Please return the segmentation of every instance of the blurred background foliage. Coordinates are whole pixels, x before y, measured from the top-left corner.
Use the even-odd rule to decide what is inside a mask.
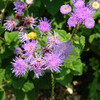
[[[96,22],[95,27],[91,29],[87,29],[83,26],[81,26],[75,35],[73,41],[72,40],[74,47],[74,55],[71,55],[69,59],[67,59],[67,65],[65,62],[60,73],[54,73],[55,83],[55,88],[57,88],[63,86],[67,88],[71,85],[70,84],[74,78],[75,77],[79,77],[80,75],[86,78],[87,82],[87,83],[86,87],[83,83],[84,90],[88,92],[84,93],[88,100],[100,100],[100,60],[99,62],[100,56],[100,11],[98,11],[94,16],[94,18]],[[20,41],[18,39],[18,33],[17,31],[9,32],[5,31],[5,27],[0,27],[0,100],[5,100],[5,94],[7,90],[12,90],[12,91],[18,100],[33,100],[40,94],[42,90],[50,90],[51,88],[51,79],[50,72],[45,72],[47,73],[38,79],[34,77],[34,73],[32,72],[31,72],[27,75],[21,78],[17,78],[12,74],[11,69],[12,67],[11,62],[15,55],[13,54],[15,47],[19,46]],[[68,15],[62,15],[59,10],[61,5],[69,3],[71,4],[71,1],[63,0],[34,0],[33,4],[32,5],[29,9],[29,15],[33,14],[34,17],[38,17],[38,18],[42,17],[46,17],[52,21],[52,29],[55,33],[58,32],[59,36],[59,38],[63,41],[69,40],[70,39],[73,28],[68,28],[66,22],[69,17]],[[5,14],[4,19],[8,16],[10,16],[14,17],[15,14],[13,9],[14,7],[13,2],[9,0],[9,3],[6,10]],[[2,12],[6,4],[6,0],[0,0],[0,10],[2,14]],[[25,15],[26,17],[26,12]]]

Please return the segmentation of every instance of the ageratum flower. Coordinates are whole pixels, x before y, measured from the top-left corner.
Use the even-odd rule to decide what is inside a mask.
[[[67,23],[69,26],[70,27],[75,27],[78,23],[77,17],[75,16],[73,16],[69,18],[67,22]]]
[[[94,27],[95,23],[94,19],[92,18],[87,18],[85,21],[84,26],[85,24],[86,28],[89,28],[90,29]]]
[[[71,9],[70,5],[66,4],[64,6],[63,4],[60,8],[60,12],[63,14],[67,14],[70,13],[72,9]]]
[[[36,51],[37,47],[37,42],[36,44],[34,40],[31,41],[27,40],[25,44],[24,42],[24,46],[23,44],[22,47],[24,50],[26,54],[26,55],[31,54],[32,54]]]
[[[17,24],[16,20],[12,18],[10,19],[11,18],[7,18],[7,20],[4,20],[7,22],[2,25],[6,28],[7,31],[12,31],[16,28]]]
[[[44,72],[44,71],[46,68],[46,63],[44,59],[43,59],[41,55],[38,55],[38,57],[37,55],[31,63],[31,67],[30,70],[33,71],[34,71],[36,77],[39,78],[39,76],[42,76]]]
[[[58,45],[56,48],[56,49],[55,53],[58,54],[61,59],[65,59],[70,58],[70,54],[73,54],[72,48],[73,50],[72,43],[71,42],[65,43],[63,42],[59,44]]]
[[[33,0],[26,0],[26,3],[29,5],[33,3]]]
[[[78,8],[74,10],[74,14],[79,20],[83,21],[88,18],[90,17],[94,17],[93,16],[91,9],[90,9],[87,7],[81,7],[83,8]]]
[[[56,71],[54,72],[58,71],[58,73],[61,65],[62,67],[63,60],[60,59],[58,54],[48,54],[50,53],[46,54],[45,58],[47,65],[46,63],[47,67],[46,69],[51,70],[51,72]]]
[[[51,29],[51,23],[53,23],[48,20],[46,20],[48,19],[44,17],[44,20],[42,20],[42,17],[39,21],[39,25],[37,26],[41,34],[41,36],[47,32],[49,33],[52,32]]]
[[[24,14],[24,12],[26,9],[27,5],[23,2],[19,0],[17,0],[14,5],[15,6],[14,10],[17,10],[14,12],[19,12],[20,14]]]
[[[85,7],[85,3],[84,0],[77,0],[73,2],[74,7],[77,8]]]
[[[23,19],[24,23],[24,25],[28,27],[29,29],[29,27],[34,28],[32,27],[37,25],[36,24],[37,20],[36,22],[37,18],[32,18],[34,17],[27,16],[27,17]]]
[[[56,36],[49,36],[47,37],[48,43],[48,47],[50,48],[54,47],[60,43],[61,43],[60,38],[59,40],[58,36],[54,35]]]
[[[13,61],[15,62],[12,62],[13,68],[12,69],[12,73],[15,73],[15,76],[18,77],[19,76],[20,77],[24,75],[25,75],[25,74],[27,71],[28,66],[25,61],[21,58],[16,57]]]
[[[100,10],[100,0],[90,0],[87,4],[87,6],[94,9],[95,10]]]

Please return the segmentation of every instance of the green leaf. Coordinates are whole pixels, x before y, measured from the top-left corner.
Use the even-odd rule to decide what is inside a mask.
[[[18,37],[18,32],[16,31],[12,32],[5,32],[4,38],[5,36],[5,42],[6,40],[7,44],[11,44],[9,43],[17,41]]]
[[[73,76],[72,74],[68,74],[68,75],[56,78],[56,81],[63,85],[63,86],[68,87],[70,84],[72,80]]]
[[[0,100],[5,100],[5,93],[3,88],[0,88]]]
[[[4,77],[5,71],[5,69],[0,69],[0,84],[1,84]]]
[[[15,89],[21,89],[22,88],[24,83],[25,83],[25,79],[23,78],[15,78],[12,80],[12,84]]]
[[[28,81],[28,82],[25,83],[22,89],[24,92],[27,92],[33,89],[34,89],[34,84]]]

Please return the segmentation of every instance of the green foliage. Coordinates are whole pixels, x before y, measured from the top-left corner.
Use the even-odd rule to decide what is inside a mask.
[[[99,100],[100,98],[100,64],[98,59],[100,58],[100,24],[96,21],[100,20],[99,18],[100,14],[100,11],[97,11],[94,15],[94,19],[96,20],[95,27],[92,29],[87,29],[83,26],[80,27],[78,31],[74,35],[73,40],[70,40],[72,35],[72,29],[74,28],[68,29],[68,28],[66,24],[66,19],[68,19],[70,15],[65,15],[63,16],[60,12],[60,6],[64,4],[70,3],[72,6],[71,0],[65,1],[67,0],[32,0],[34,1],[30,8],[27,10],[29,10],[29,14],[30,16],[32,12],[33,13],[33,17],[44,17],[44,16],[48,18],[52,21],[52,31],[55,33],[53,34],[58,36],[62,42],[71,41],[73,45],[73,51],[74,55],[70,55],[70,58],[65,59],[66,63],[65,62],[61,68],[60,72],[54,72],[54,77],[55,85],[60,84],[57,86],[55,86],[55,88],[61,86],[69,87],[74,77],[74,76],[78,76],[83,74],[83,70],[88,73],[88,68],[84,69],[84,65],[88,66],[92,69],[93,73],[93,78],[88,87],[89,89],[89,93],[88,100]],[[38,79],[35,77],[33,72],[29,72],[31,73],[25,75],[23,78],[19,78],[15,77],[12,73],[12,67],[11,62],[14,57],[14,51],[15,47],[19,46],[20,41],[18,38],[18,31],[9,32],[5,30],[4,26],[0,27],[0,100],[5,100],[5,90],[12,90],[12,91],[18,100],[35,100],[36,97],[41,91],[42,90],[46,89],[47,90],[51,89],[51,80],[50,71],[46,72],[43,76]],[[15,16],[13,8],[14,8],[14,4],[13,6],[14,0],[10,1],[10,0],[9,1],[4,17],[3,24],[5,21],[6,17],[10,16],[14,17]],[[30,29],[27,31],[32,31],[34,30],[37,34],[39,38],[40,41],[38,41],[39,46],[38,49],[40,49],[47,41],[47,37],[46,36],[42,37],[40,37],[40,31],[39,33],[37,28],[34,29]],[[88,52],[87,51],[91,53],[90,51],[94,52],[93,53],[93,58],[88,57],[86,58],[81,58],[81,55],[84,55],[84,52]],[[2,13],[1,9],[4,9],[7,0],[0,0],[0,13]],[[27,16],[27,12],[25,10],[25,16]],[[24,2],[26,1],[24,0],[20,0]],[[88,59],[90,59],[89,61],[88,63]],[[20,25],[16,26],[19,27]],[[41,51],[42,50],[38,51],[41,52]]]

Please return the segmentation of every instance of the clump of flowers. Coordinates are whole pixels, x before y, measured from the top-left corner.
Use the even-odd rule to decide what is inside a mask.
[[[50,70],[52,72],[56,72],[56,71],[60,72],[61,66],[63,66],[64,61],[66,63],[65,59],[69,57],[72,52],[72,46],[71,42],[65,43],[66,42],[61,42],[59,38],[59,37],[51,35],[49,37],[48,35],[47,41],[48,41],[45,46],[38,49],[38,40],[32,40],[30,39],[23,42],[25,43],[20,46],[22,47],[17,47],[14,53],[18,56],[13,60],[12,64],[13,64],[12,72],[16,74],[15,75],[16,77],[20,76],[19,77],[23,76],[26,72],[31,71],[33,71],[36,77],[38,78],[44,74],[46,70]],[[38,52],[41,50],[43,52]],[[21,70],[18,69],[22,68],[21,69]],[[22,64],[21,62],[22,60]]]
[[[89,29],[94,27],[95,23],[94,18],[93,20],[93,16],[94,10],[93,9],[87,6],[85,6],[85,4],[84,0],[77,0],[72,2],[74,6],[73,11],[71,14],[71,16],[68,20],[67,23],[69,27],[75,27],[77,25],[84,24],[86,28],[90,28]],[[89,21],[86,20],[90,19],[89,20]]]

